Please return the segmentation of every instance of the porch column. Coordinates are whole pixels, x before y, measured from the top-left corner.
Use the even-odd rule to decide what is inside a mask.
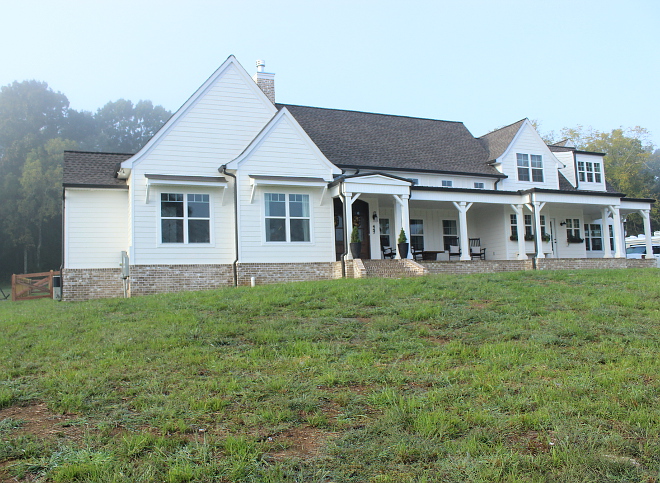
[[[409,229],[410,222],[409,213],[409,195],[393,195],[395,202],[395,231],[394,238],[395,242],[398,242],[399,233],[403,227],[404,231],[409,244],[411,243]],[[397,248],[397,258],[401,258]],[[408,257],[409,259],[411,256],[411,250],[409,250]]]
[[[613,218],[613,230],[615,251],[614,256],[616,258],[625,258],[625,252],[622,251],[622,246],[625,246],[625,241],[623,235],[622,222],[620,214],[619,207],[615,206],[609,206],[609,209],[612,214]]]
[[[650,220],[650,210],[643,209],[645,210],[638,210],[644,220],[644,228],[646,251],[646,258],[653,258],[652,241],[652,234]]]
[[[601,231],[602,239],[604,254],[603,258],[612,258],[611,248],[609,241],[609,208],[604,206],[601,210]]]
[[[533,201],[533,208],[535,228],[534,232],[535,232],[536,258],[545,258],[542,248],[543,241],[541,237],[542,233],[541,228],[540,217],[540,213],[546,202],[541,202]]]
[[[352,255],[350,251],[350,241],[351,233],[353,228],[352,219],[352,205],[355,200],[359,197],[361,193],[354,193],[347,192],[344,195],[345,204],[344,202],[344,221],[345,243],[345,251],[347,252],[346,259],[352,259]]]
[[[512,204],[511,207],[516,214],[516,222],[518,237],[517,244],[518,242],[518,254],[517,259],[522,260],[528,259],[526,254],[524,234],[525,234],[524,221],[524,210],[523,212],[524,205],[521,204],[515,205]]]
[[[460,260],[463,261],[467,261],[471,260],[467,226],[467,211],[469,210],[473,203],[461,202],[452,202],[459,212],[459,237],[461,253]]]

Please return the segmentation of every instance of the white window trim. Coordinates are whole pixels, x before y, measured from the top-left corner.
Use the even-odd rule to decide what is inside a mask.
[[[197,193],[186,190],[168,189],[161,189],[157,194],[158,199],[157,204],[156,216],[157,220],[157,246],[170,248],[175,247],[181,248],[198,247],[202,248],[211,247],[215,247],[214,232],[214,201],[212,193]],[[163,218],[161,215],[161,194],[168,194],[166,193],[178,194],[182,194],[184,199],[184,242],[180,243],[176,242],[162,242],[162,222]],[[187,194],[201,194],[209,196],[209,243],[191,243],[187,241],[188,237],[187,223],[188,219],[187,214]],[[199,218],[191,218],[194,220]]]
[[[450,188],[454,187],[453,186],[453,180],[448,180],[445,179],[441,180],[441,187]]]
[[[517,181],[523,183],[535,184],[538,183],[545,183],[546,177],[544,168],[544,164],[543,155],[538,154],[522,153],[516,153],[515,161],[516,177]],[[541,166],[540,168],[532,167],[532,156],[537,156],[540,158]],[[518,166],[518,155],[522,156],[526,156],[527,166]],[[520,169],[526,169],[530,180],[524,180],[520,179]],[[534,171],[541,171],[542,181],[534,181]]]
[[[601,162],[597,162],[580,160],[581,161],[577,161],[578,173],[578,177],[579,183],[602,184],[603,177],[602,164]],[[590,173],[592,175],[593,181],[587,181]],[[590,171],[587,167],[587,164],[590,164],[592,169]],[[597,176],[601,177],[600,181],[596,181]],[[583,169],[579,169],[581,164],[582,164]],[[596,171],[596,165],[599,168]]]
[[[264,190],[262,194],[260,228],[262,235],[262,246],[310,246],[315,245],[314,232],[314,224],[313,195],[310,193],[299,193],[287,191],[270,190]],[[285,204],[286,212],[285,219],[286,241],[267,241],[266,236],[266,194],[283,194],[285,197]],[[310,241],[290,241],[290,219],[291,221],[289,206],[289,195],[307,195],[309,198],[309,223]],[[304,219],[306,218],[295,217],[292,219]],[[283,218],[281,217],[267,217],[270,218]]]

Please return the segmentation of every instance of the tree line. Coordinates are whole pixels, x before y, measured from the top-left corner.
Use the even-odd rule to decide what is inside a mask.
[[[31,81],[16,82],[0,88],[0,276],[16,273],[37,272],[59,268],[61,263],[62,205],[62,167],[64,150],[81,150],[124,153],[134,153],[151,138],[170,116],[171,112],[160,106],[154,106],[150,100],[141,100],[135,104],[125,99],[109,102],[94,113],[72,109],[66,96],[60,92],[54,92],[45,82]]]
[[[0,88],[0,278],[12,273],[36,272],[59,268],[61,263],[62,207],[62,166],[64,150],[81,150],[135,154],[171,116],[171,112],[146,100],[134,103],[123,99],[109,102],[94,113],[72,109],[66,96],[49,88],[48,83],[31,80],[9,84]],[[640,127],[628,129],[618,128],[606,133],[578,126],[544,134],[544,141],[551,143],[566,139],[571,140],[578,149],[606,153],[605,166],[606,179],[615,190],[636,198],[660,198],[660,150],[656,150],[647,131]],[[641,217],[630,215],[627,224],[627,234],[643,233]],[[660,229],[660,207],[654,206],[652,212],[652,226]]]

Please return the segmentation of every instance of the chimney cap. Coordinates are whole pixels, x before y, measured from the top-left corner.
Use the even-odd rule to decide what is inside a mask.
[[[265,60],[257,60],[256,63],[257,71],[260,72],[264,72],[265,66]]]

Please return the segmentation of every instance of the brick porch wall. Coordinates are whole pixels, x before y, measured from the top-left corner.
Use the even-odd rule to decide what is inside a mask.
[[[232,265],[228,264],[216,265],[131,265],[130,270],[130,296],[172,292],[206,290],[233,285]]]
[[[614,258],[605,259],[603,258],[593,258],[555,259],[548,258],[544,259],[537,259],[536,266],[538,270],[564,270],[587,269],[614,269],[637,268],[652,268],[656,267],[656,263],[655,259],[636,259]]]
[[[65,269],[62,271],[63,293],[63,301],[78,301],[92,299],[104,298],[123,297],[123,286],[120,268],[101,268],[97,269]]]
[[[418,263],[424,267],[428,272],[433,274],[442,273],[461,274],[501,272],[533,270],[532,259],[529,260],[482,260],[460,261],[453,262],[445,261],[419,261]]]

